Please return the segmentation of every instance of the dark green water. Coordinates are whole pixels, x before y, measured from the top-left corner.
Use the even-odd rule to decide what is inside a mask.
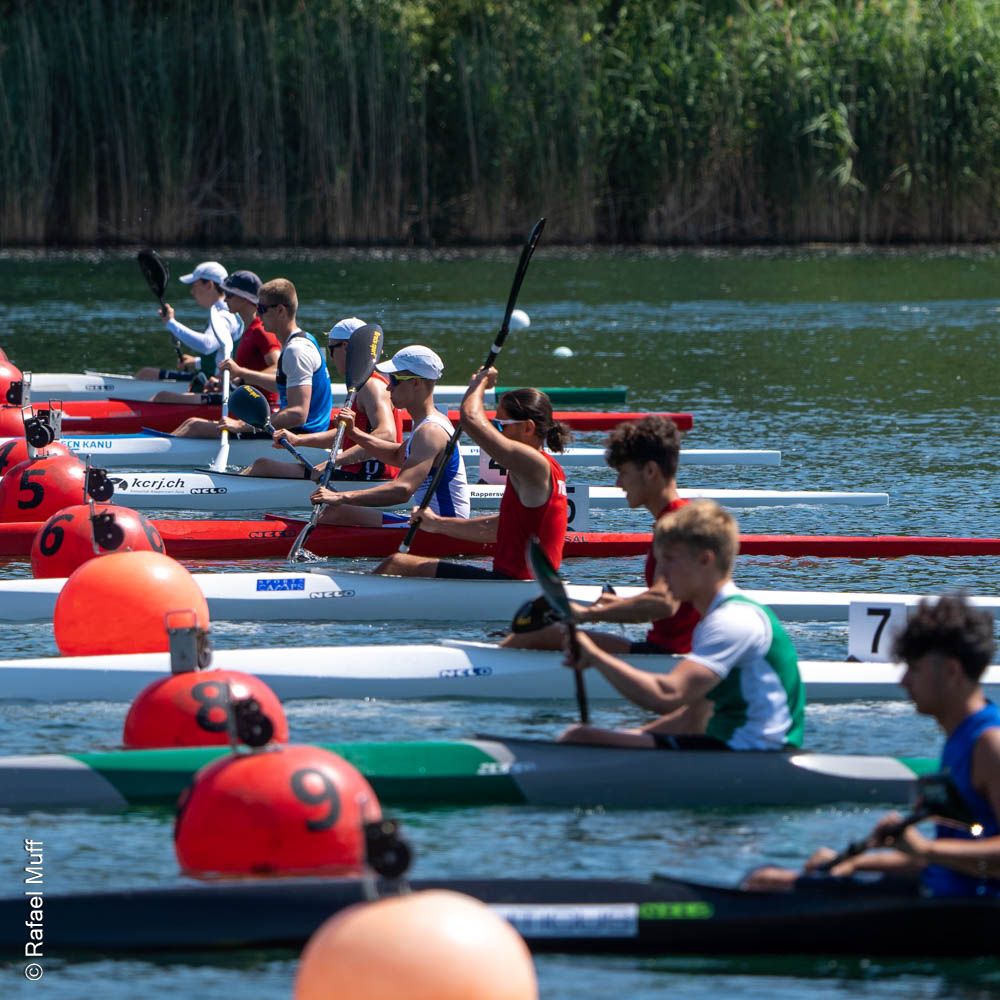
[[[690,446],[781,448],[781,468],[684,469],[682,486],[887,490],[889,507],[752,509],[739,512],[745,531],[1000,535],[999,382],[1000,258],[988,251],[866,254],[838,252],[697,254],[542,251],[533,262],[519,302],[532,316],[532,327],[511,337],[500,366],[507,384],[628,384],[631,408],[679,409],[696,414]],[[498,809],[403,815],[419,853],[418,874],[647,875],[655,871],[727,882],[766,858],[795,864],[818,842],[839,844],[866,830],[877,811],[862,809],[620,814]],[[483,360],[505,303],[517,251],[472,254],[231,255],[205,252],[226,264],[296,281],[304,328],[321,332],[345,314],[382,322],[390,349],[420,341],[442,353],[448,382],[460,381]],[[0,343],[22,366],[37,371],[118,370],[171,362],[171,349],[132,257],[0,255]],[[799,997],[987,997],[1000,991],[998,963],[718,962],[610,959],[539,959],[543,997]],[[176,879],[168,819],[155,815],[110,816],[0,816],[2,893],[20,891],[20,839],[43,838],[48,846],[50,892]],[[289,996],[295,957],[259,955],[162,962],[50,963],[41,984],[23,984],[20,966],[0,970],[2,996],[131,998],[160,996],[269,998]],[[554,734],[573,717],[566,704],[382,703],[293,703],[289,709],[293,735],[302,740],[464,736],[477,731]],[[976,593],[998,592],[996,560],[825,561],[745,558],[737,576],[747,587],[938,592],[961,585]],[[934,726],[901,703],[810,708],[808,743],[818,750],[930,754],[939,746]],[[35,753],[117,743],[124,705],[0,706],[3,752]],[[218,624],[218,646],[426,642],[442,634],[482,639],[481,629],[375,622],[334,626]],[[839,659],[846,653],[846,628],[801,624],[790,629],[803,657]],[[641,571],[641,559],[568,563],[572,579],[633,582]],[[4,627],[6,656],[55,653],[49,626]],[[646,528],[641,513],[595,512],[595,528]],[[174,279],[168,297],[192,326],[203,318]],[[596,712],[599,724],[632,723],[641,713],[609,705]],[[171,256],[175,276],[203,258]],[[556,345],[572,346],[573,359],[552,358]],[[11,563],[0,576],[25,575],[25,567]],[[610,473],[595,469],[588,481],[609,483]]]

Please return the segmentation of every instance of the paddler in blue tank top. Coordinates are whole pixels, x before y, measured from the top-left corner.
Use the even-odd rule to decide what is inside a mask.
[[[913,876],[913,887],[933,896],[1000,898],[1000,709],[985,696],[979,681],[995,651],[991,615],[970,606],[962,597],[946,596],[934,603],[924,600],[895,641],[894,656],[907,664],[901,684],[919,713],[932,716],[947,734],[941,762],[975,821],[971,828],[939,823],[932,839],[910,826],[893,838],[890,832],[901,816],[891,813],[878,822],[868,839],[872,849],[833,868],[831,875],[844,877],[859,872],[878,872],[896,876]],[[767,866],[752,873],[744,883],[745,888],[769,891],[794,888],[801,873]],[[806,862],[805,875],[833,858],[836,853],[823,847]],[[818,885],[813,875],[808,884]]]
[[[259,289],[257,310],[265,328],[276,336],[282,348],[275,374],[253,372],[252,383],[266,391],[278,391],[280,410],[271,418],[275,429],[286,428],[305,434],[328,429],[333,401],[331,383],[322,352],[313,336],[300,329],[296,319],[298,300],[294,285],[286,279],[278,278],[264,283]],[[238,433],[253,433],[254,429],[239,420],[227,417],[223,424],[231,431]],[[246,373],[233,360],[227,360],[220,368],[228,368],[233,376],[243,377]]]

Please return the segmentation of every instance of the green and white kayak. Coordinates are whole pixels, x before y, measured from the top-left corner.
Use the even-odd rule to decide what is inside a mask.
[[[356,766],[371,782],[383,805],[424,808],[522,804],[538,806],[631,809],[763,807],[811,807],[839,802],[906,803],[912,796],[917,776],[937,770],[933,759],[807,753],[643,750],[565,744],[543,740],[484,737],[458,741],[364,742],[324,745]],[[199,768],[230,751],[224,748],[189,748],[0,758],[0,808],[9,810],[62,809],[122,810],[133,806],[171,806]]]

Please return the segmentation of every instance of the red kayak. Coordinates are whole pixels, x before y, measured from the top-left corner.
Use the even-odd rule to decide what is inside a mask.
[[[912,556],[1000,556],[1000,538],[960,538],[905,536],[867,536],[741,535],[740,551],[746,555],[777,555],[789,557],[876,558]],[[257,559],[285,557],[305,521],[274,516],[263,520],[189,520],[171,519],[154,521],[170,555],[180,559]],[[396,551],[403,534],[399,529],[341,527],[320,527],[311,533],[307,547],[316,555],[335,557],[384,557]],[[604,558],[645,555],[651,543],[651,533],[567,533],[564,553],[566,557]],[[439,535],[417,533],[412,550],[414,554],[445,557],[493,555],[494,545],[459,541]],[[0,523],[0,557],[28,557],[34,536],[42,524],[38,522]]]
[[[184,420],[195,417],[217,420],[221,417],[221,408],[217,406],[180,404],[125,400],[102,400],[69,402],[64,404],[64,416],[62,428],[64,434],[91,434],[140,433],[144,428],[172,433]],[[555,418],[580,431],[602,431],[611,429],[623,422],[638,420],[650,414],[638,412],[555,411]],[[685,413],[666,413],[661,415],[672,418],[680,431],[689,431],[693,425],[693,415]],[[452,423],[457,423],[460,411],[448,410],[448,416]],[[403,429],[409,431],[411,423],[409,416],[404,414]],[[333,420],[340,409],[335,409],[330,416]],[[494,416],[494,411],[488,411],[488,416]]]

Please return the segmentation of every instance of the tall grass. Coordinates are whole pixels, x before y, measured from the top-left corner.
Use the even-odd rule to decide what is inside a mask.
[[[1000,0],[273,0],[0,0],[0,244],[209,243],[486,242],[520,237],[533,215],[548,215],[548,239],[623,241],[985,240],[997,238],[1000,205]]]

